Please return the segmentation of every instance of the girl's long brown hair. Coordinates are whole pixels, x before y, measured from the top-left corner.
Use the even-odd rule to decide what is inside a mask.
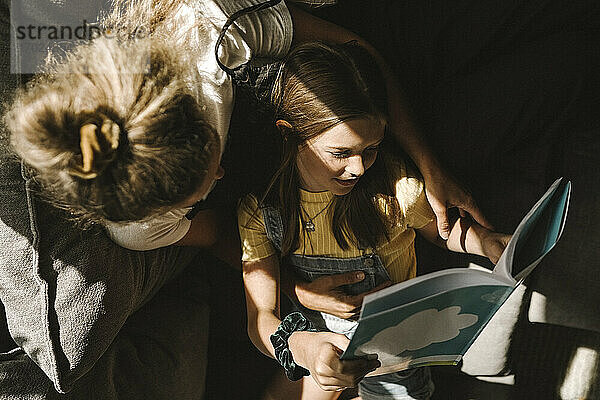
[[[264,204],[273,204],[279,209],[285,226],[282,243],[282,255],[288,254],[299,247],[299,221],[305,221],[300,209],[299,189],[300,184],[296,161],[299,149],[309,139],[336,125],[349,120],[367,118],[384,123],[386,116],[386,100],[385,89],[379,69],[368,53],[353,42],[340,46],[332,46],[319,42],[300,45],[291,52],[282,64],[272,95],[272,101],[276,108],[276,118],[287,121],[293,128],[282,130],[283,139],[282,160],[260,202]],[[349,194],[337,197],[328,211],[334,236],[341,249],[347,249],[351,243],[361,248],[376,247],[387,235],[387,226],[374,200],[376,194],[393,194],[384,156],[380,155],[373,166],[369,169]]]

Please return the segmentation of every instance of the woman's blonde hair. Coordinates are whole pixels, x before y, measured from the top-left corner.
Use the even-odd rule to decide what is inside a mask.
[[[296,162],[299,149],[306,141],[332,127],[349,120],[365,118],[375,120],[385,126],[387,101],[384,83],[377,65],[369,54],[355,43],[348,43],[344,45],[330,45],[320,42],[311,42],[299,46],[292,50],[281,66],[272,95],[272,102],[276,108],[276,118],[287,121],[292,128],[282,128],[283,141],[282,160],[279,168],[262,198],[262,202],[273,203],[281,210],[282,218],[286,223],[282,243],[282,254],[286,255],[299,246],[299,223],[304,217],[300,210],[299,189],[300,185]],[[353,190],[347,195],[337,197],[331,210],[333,234],[341,248],[346,249],[350,243],[362,248],[375,247],[387,234],[387,228],[373,200],[376,194],[393,192],[388,183],[387,170],[380,156]]]
[[[137,0],[130,3],[136,5],[118,8],[103,21],[119,28],[111,38],[101,37],[77,47],[63,56],[51,58],[42,72],[35,77],[24,90],[18,91],[4,116],[15,152],[32,168],[43,195],[57,205],[67,209],[82,220],[100,222],[106,221],[125,222],[140,220],[173,207],[192,195],[205,178],[209,162],[219,151],[219,139],[214,129],[205,122],[202,108],[193,92],[194,83],[197,78],[194,66],[189,64],[189,50],[168,38],[168,29],[162,28],[162,22],[177,9],[177,2]],[[141,25],[146,27],[147,37],[131,37]]]

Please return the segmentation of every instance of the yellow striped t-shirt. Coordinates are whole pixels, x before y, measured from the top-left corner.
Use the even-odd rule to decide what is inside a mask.
[[[395,162],[393,176],[396,176],[395,192],[399,207],[393,214],[385,205],[383,201],[379,202],[382,211],[393,223],[393,227],[389,232],[389,241],[380,245],[375,251],[379,255],[393,282],[399,282],[412,278],[416,275],[416,259],[414,246],[415,230],[421,228],[433,220],[434,215],[426,198],[423,183],[415,174],[407,173],[404,162]],[[337,243],[331,229],[331,214],[326,211],[319,214],[332,200],[334,194],[330,192],[310,192],[300,189],[300,201],[305,213],[312,217],[318,215],[312,220],[316,230],[304,233],[300,232],[300,247],[293,253],[315,256],[342,258],[360,257],[364,252],[352,245],[344,251]],[[249,194],[240,203],[238,209],[238,223],[242,245],[242,261],[255,261],[266,258],[278,252],[267,237],[262,213],[258,208],[258,202],[255,196]]]

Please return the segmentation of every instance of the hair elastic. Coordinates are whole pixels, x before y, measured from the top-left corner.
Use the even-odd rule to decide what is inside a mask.
[[[270,336],[270,340],[273,346],[276,358],[283,367],[286,375],[290,380],[295,381],[299,380],[304,376],[310,375],[309,371],[295,363],[288,344],[288,340],[292,333],[296,331],[316,331],[311,322],[300,312],[293,312],[284,318],[275,332]]]
[[[92,179],[98,176],[98,172],[93,172],[94,156],[94,152],[100,152],[102,149],[98,140],[98,126],[93,123],[85,123],[80,129],[80,148],[82,156],[82,164],[79,170],[72,170],[71,173],[85,179]],[[109,148],[111,152],[117,149],[119,145],[119,136],[121,131],[119,125],[108,119],[104,119],[99,131],[103,136],[104,140],[109,144]]]

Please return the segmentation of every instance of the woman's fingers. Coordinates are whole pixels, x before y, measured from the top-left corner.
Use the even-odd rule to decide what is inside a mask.
[[[439,235],[445,240],[447,240],[449,236],[450,230],[450,225],[448,219],[447,213],[447,209],[445,204],[440,202],[435,199],[430,200],[430,204],[435,215],[436,215],[437,227]]]
[[[446,240],[450,231],[450,224],[448,220],[448,208],[457,207],[462,217],[467,213],[479,224],[493,231],[493,227],[485,217],[470,193],[451,176],[440,169],[433,175],[430,174],[425,177],[426,196],[436,216],[439,236]]]
[[[466,193],[467,198],[459,204],[456,204],[462,217],[466,216],[465,212],[469,214],[478,224],[490,230],[495,230],[491,223],[487,220],[474,200],[470,194]]]

